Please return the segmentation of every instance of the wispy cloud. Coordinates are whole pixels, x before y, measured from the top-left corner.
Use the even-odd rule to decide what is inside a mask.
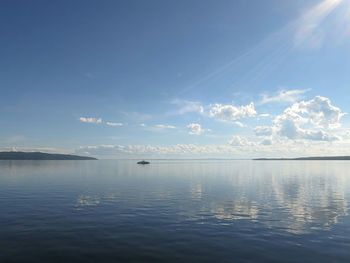
[[[155,128],[160,129],[175,129],[176,127],[172,125],[160,124],[158,124],[154,126]]]
[[[259,103],[260,105],[264,104],[275,103],[293,103],[303,98],[303,95],[307,92],[311,90],[309,89],[292,89],[290,90],[282,90],[278,91],[276,95],[271,95],[263,94],[260,102]]]
[[[271,117],[271,115],[267,113],[266,113],[259,114],[259,117],[262,118],[267,118]]]
[[[246,125],[239,121],[235,121],[234,124],[241,128],[243,128],[248,127]]]
[[[338,23],[340,26],[336,33],[330,31],[335,29],[334,22],[336,23],[335,19],[326,21],[331,14],[342,9],[350,9],[349,1],[343,0],[322,0],[321,2],[311,6],[307,10],[280,29],[270,34],[256,45],[249,48],[235,57],[228,60],[220,66],[212,69],[211,71],[203,72],[202,76],[180,91],[178,95],[182,95],[191,92],[196,89],[200,89],[208,86],[208,84],[215,85],[225,80],[230,80],[230,87],[245,87],[259,83],[268,75],[273,73],[280,65],[286,61],[291,52],[304,47],[320,47],[324,41],[333,41],[334,39],[327,34],[333,33],[339,39],[345,33],[348,37],[350,25],[348,15],[350,11],[345,13]],[[325,22],[329,22],[333,24],[328,27],[323,27]],[[245,74],[239,74],[244,67],[245,69]],[[339,19],[339,13],[336,18]]]
[[[118,127],[123,126],[123,123],[110,122],[106,122],[106,125],[114,127]]]

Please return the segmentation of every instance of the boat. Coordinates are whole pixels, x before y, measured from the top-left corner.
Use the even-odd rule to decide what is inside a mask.
[[[143,164],[141,165],[150,164],[150,162],[143,160],[136,163],[139,164]]]

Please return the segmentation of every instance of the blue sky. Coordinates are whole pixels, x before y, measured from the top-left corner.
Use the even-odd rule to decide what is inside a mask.
[[[157,1],[3,1],[0,11],[0,92],[0,149],[56,151],[92,155],[102,158],[163,157],[168,158],[286,156],[337,154],[348,154],[349,129],[349,113],[350,53],[350,2],[342,0],[279,1],[275,0],[253,1],[236,0],[226,1]]]

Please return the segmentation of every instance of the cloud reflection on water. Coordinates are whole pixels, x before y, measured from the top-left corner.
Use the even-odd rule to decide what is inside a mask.
[[[316,230],[326,230],[338,223],[341,218],[348,215],[348,205],[346,193],[347,173],[346,163],[298,162],[257,162],[245,161],[241,163],[235,162],[209,163],[156,163],[143,170],[132,165],[120,168],[114,175],[122,183],[123,187],[115,185],[115,189],[105,190],[95,194],[81,194],[75,204],[77,208],[104,206],[108,203],[113,203],[117,210],[121,201],[126,207],[127,213],[142,208],[142,216],[149,216],[158,213],[164,216],[175,217],[179,220],[196,222],[201,224],[219,220],[226,224],[236,224],[237,220],[246,220],[293,234],[304,234]]]
[[[267,227],[276,228],[295,234],[300,234],[307,233],[316,229],[327,229],[336,224],[341,217],[348,215],[348,206],[345,189],[346,181],[345,176],[336,176],[335,171],[327,173],[320,168],[313,167],[313,171],[308,170],[303,172],[296,170],[292,170],[279,174],[278,171],[271,170],[267,175],[257,180],[264,180],[259,186],[254,189],[255,193],[249,193],[252,181],[240,178],[232,182],[232,192],[239,193],[231,198],[213,203],[203,200],[202,204],[206,205],[210,204],[207,209],[213,214],[215,218],[222,220],[240,220],[244,219],[253,220],[266,225]],[[283,169],[282,163],[279,168]]]

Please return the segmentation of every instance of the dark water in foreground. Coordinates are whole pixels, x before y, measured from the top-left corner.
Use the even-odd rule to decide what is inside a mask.
[[[350,193],[350,161],[275,161],[269,162],[235,161],[157,161],[148,166],[140,166],[131,161],[0,161],[0,262],[295,262],[350,262],[350,218],[348,214]]]

